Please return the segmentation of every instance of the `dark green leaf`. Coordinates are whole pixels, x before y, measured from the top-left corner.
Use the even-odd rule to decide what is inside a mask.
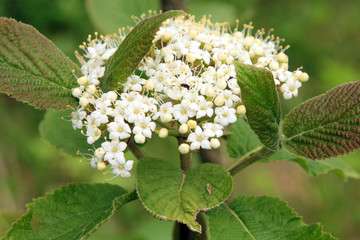
[[[133,26],[134,22],[131,16],[139,16],[144,13],[148,12],[149,9],[154,10],[160,10],[160,1],[156,0],[130,0],[132,1],[124,0],[100,0],[86,0],[86,9],[89,16],[96,29],[102,33],[107,34],[117,32],[120,27],[129,26]]]
[[[138,23],[131,32],[127,34],[126,38],[122,42],[116,51],[109,59],[105,67],[106,70],[100,86],[103,91],[106,92],[110,90],[115,90],[121,88],[121,84],[126,82],[128,77],[133,73],[143,58],[149,51],[153,43],[154,36],[166,19],[178,16],[185,13],[181,11],[169,11],[145,19]]]
[[[14,224],[7,234],[4,239],[25,239],[29,240],[50,239],[62,239],[66,240],[71,239],[85,239],[114,214],[115,210],[130,201],[136,199],[136,192],[126,193],[126,190],[117,185],[103,184],[80,184],[72,184],[36,200],[32,203],[27,205],[28,211],[21,219]]]
[[[306,101],[294,109],[285,117],[283,125],[283,132],[286,137],[283,143],[284,148],[292,153],[312,159],[321,159],[333,157],[346,154],[359,148],[360,144],[360,81],[342,85],[333,89],[322,95],[318,96]]]
[[[231,133],[228,138],[227,146],[227,150],[230,156],[231,157],[235,158],[239,158],[260,147],[263,146],[257,136],[251,129],[249,125],[243,119],[239,119],[232,125],[231,129]]]
[[[349,178],[353,178],[360,179],[360,173],[358,172],[345,162],[340,159],[336,158],[327,159],[316,161],[309,159],[304,158],[291,154],[284,150],[280,150],[268,158],[263,160],[264,162],[282,160],[288,160],[293,161],[297,163],[312,177],[318,176],[322,174],[326,174],[331,171],[337,174],[345,181]]]
[[[264,197],[242,196],[235,199],[231,202],[230,209],[223,205],[207,212],[208,220],[208,229],[210,240],[224,240],[222,239],[233,240],[237,239],[252,240],[258,239],[265,240],[296,240],[300,239],[323,240],[327,240],[336,239],[328,233],[323,232],[322,226],[318,224],[307,225],[302,222],[302,218],[297,215],[286,203],[275,198],[263,196]],[[233,233],[230,236],[229,232]]]
[[[44,119],[41,123],[39,127],[41,137],[56,147],[61,149],[69,154],[74,155],[79,151],[82,153],[87,153],[90,146],[87,142],[86,136],[81,134],[80,130],[74,130],[70,121],[65,121],[62,117],[66,119],[70,119],[71,111],[67,110],[68,111],[48,111],[45,115]]]
[[[241,89],[241,99],[246,108],[246,116],[250,126],[258,136],[260,140],[265,146],[271,150],[279,150],[279,126],[281,115],[280,103],[278,94],[275,85],[272,73],[264,68],[258,68],[254,66],[234,62],[238,83]]]
[[[231,177],[225,169],[219,165],[215,164],[203,164],[184,172],[180,169],[173,166],[168,162],[159,159],[151,158],[144,158],[138,164],[136,172],[137,176],[137,189],[139,198],[147,210],[157,217],[165,220],[169,220],[181,222],[185,224],[194,231],[201,232],[201,227],[195,220],[197,213],[201,210],[207,210],[216,207],[227,199],[232,192],[233,182]]]
[[[42,35],[33,27],[16,21],[12,19],[0,18],[0,92],[3,92],[21,101],[28,103],[36,108],[43,109],[65,109],[67,105],[75,107],[78,103],[76,99],[72,97],[71,89],[76,86],[77,82],[71,70],[75,70],[75,74],[81,75],[79,68],[68,58],[49,40]]]

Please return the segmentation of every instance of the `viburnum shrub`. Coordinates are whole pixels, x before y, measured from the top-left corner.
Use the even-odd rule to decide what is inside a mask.
[[[40,129],[42,136],[51,143],[71,154],[78,154],[95,169],[114,175],[109,179],[113,183],[129,177],[136,178],[135,191],[128,192],[118,185],[104,184],[71,184],[27,205],[29,211],[11,227],[4,239],[84,239],[89,236],[124,204],[138,199],[149,213],[162,220],[175,221],[186,225],[193,239],[335,239],[318,224],[306,225],[286,203],[271,197],[240,196],[225,204],[234,188],[232,176],[256,161],[291,160],[299,163],[310,175],[314,176],[333,170],[345,177],[360,177],[357,172],[336,157],[360,148],[360,117],[360,82],[345,84],[304,102],[283,117],[279,98],[290,99],[298,95],[298,90],[310,77],[301,68],[290,70],[283,40],[262,29],[256,31],[252,24],[238,25],[233,30],[228,23],[213,23],[205,16],[199,21],[181,11],[170,11],[139,18],[136,26],[112,35],[91,35],[76,54],[81,66],[76,65],[47,39],[31,26],[6,18],[0,18],[0,91],[40,109],[52,109],[57,111],[48,111]],[[152,139],[155,133],[161,138],[177,138],[181,167],[173,166],[171,162],[146,155],[140,146]],[[192,167],[192,155],[202,149],[217,149],[226,143],[229,156],[236,159],[226,168],[212,162]],[[174,239],[187,239],[183,225],[177,224],[174,231]],[[126,159],[124,153],[129,149],[137,159],[136,167],[133,159]],[[35,215],[41,221],[37,229],[29,224]]]

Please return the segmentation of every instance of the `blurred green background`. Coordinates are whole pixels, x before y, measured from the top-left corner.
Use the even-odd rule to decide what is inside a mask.
[[[286,40],[285,44],[290,44],[291,48],[286,52],[289,56],[291,71],[301,65],[310,76],[310,81],[301,88],[298,98],[284,102],[284,113],[304,100],[328,90],[335,86],[360,79],[360,1],[313,0],[276,0],[272,1],[258,0],[187,0],[186,5],[188,11],[200,17],[204,14],[213,14],[213,21],[224,21],[235,22],[236,18],[242,23],[253,22],[255,28],[275,29],[275,34]],[[39,137],[38,126],[45,112],[36,110],[25,104],[19,103],[0,93],[0,237],[11,226],[11,222],[25,212],[25,204],[65,184],[76,182],[104,182],[107,177],[87,165],[79,163],[79,159],[71,157],[49,145]],[[310,178],[301,167],[292,162],[273,162],[269,164],[257,163],[237,175],[234,196],[244,194],[277,196],[286,201],[302,216],[307,224],[318,222],[324,223],[325,230],[342,239],[356,240],[360,238],[360,181],[351,179],[345,184],[339,177],[332,173],[315,178]],[[33,26],[50,39],[71,58],[75,61],[74,52],[90,33],[97,31],[103,34],[113,33],[119,26],[134,25],[130,15],[138,16],[149,9],[160,9],[160,3],[156,0],[143,1],[139,0],[36,0],[0,0],[0,16],[10,17]],[[173,223],[156,220],[147,214],[137,201],[125,206],[107,223],[98,230],[90,239],[136,239],[153,240],[170,239]],[[147,146],[146,150],[177,162],[177,151],[169,152],[171,145],[176,145],[175,141],[162,141],[158,140]],[[360,171],[360,153],[354,153],[344,157],[345,161]],[[111,183],[120,185],[128,189],[133,189],[134,179],[125,180],[116,177]]]

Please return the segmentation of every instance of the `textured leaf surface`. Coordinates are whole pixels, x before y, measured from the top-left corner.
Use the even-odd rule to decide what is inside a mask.
[[[258,68],[254,66],[239,63],[235,61],[235,68],[239,85],[241,89],[241,99],[246,108],[246,116],[250,126],[258,136],[260,140],[265,146],[271,150],[275,150],[279,149],[279,126],[281,115],[281,111],[279,97],[275,85],[272,73],[264,68]]]
[[[49,40],[42,35],[33,27],[16,21],[12,19],[0,18],[0,91],[40,109],[64,109],[67,105],[76,106],[78,103],[71,93],[71,89],[76,86],[76,79],[71,70],[75,70],[77,75],[81,74],[79,68],[68,58]]]
[[[230,209],[224,206],[218,207],[207,212],[209,226],[208,230],[211,240],[220,240],[224,239],[231,240],[235,239],[254,240],[296,240],[300,239],[323,240],[327,240],[336,239],[328,233],[324,233],[321,225],[317,224],[307,225],[302,222],[302,218],[297,215],[286,203],[275,198],[265,196],[261,197],[246,196],[242,196],[233,200],[230,205]],[[227,232],[231,232],[235,235],[228,235]]]
[[[315,177],[320,175],[329,173],[331,171],[335,173],[341,177],[345,182],[348,178],[352,178],[359,179],[360,177],[360,173],[353,168],[345,162],[340,159],[336,158],[324,159],[325,160],[314,161],[310,159],[300,157],[296,155],[289,153],[283,149],[266,159],[261,161],[267,161],[288,160],[293,161],[299,164],[311,177]]]
[[[161,26],[163,21],[169,18],[184,14],[182,11],[169,11],[145,19],[138,23],[131,32],[127,34],[126,38],[122,41],[115,53],[109,58],[105,68],[106,70],[101,83],[101,89],[105,92],[111,90],[115,90],[120,88],[122,83],[126,82],[128,77],[133,73],[143,58],[149,51],[153,43],[154,36]]]
[[[48,142],[56,147],[61,149],[66,152],[72,155],[76,155],[76,154],[79,149],[81,153],[87,153],[89,148],[91,147],[87,142],[87,140],[85,136],[81,134],[80,130],[74,130],[72,126],[71,122],[65,120],[61,118],[69,119],[71,114],[71,110],[64,111],[49,111],[45,113],[44,119],[41,123],[39,127],[41,137]]]
[[[260,160],[261,162],[265,162],[281,160],[287,160],[292,161],[297,163],[312,177],[318,176],[322,174],[326,174],[332,171],[341,177],[345,181],[349,178],[360,178],[360,174],[348,164],[340,159],[334,158],[315,161],[292,154],[282,149],[281,149],[268,158]],[[231,134],[228,138],[227,149],[230,156],[234,158],[239,158],[256,150],[263,145],[258,139],[256,134],[251,130],[249,125],[242,119],[238,119],[236,123],[234,123],[231,129]]]
[[[231,133],[228,138],[227,146],[227,150],[230,156],[231,157],[235,158],[239,158],[258,148],[259,147],[263,146],[263,145],[260,141],[257,136],[251,129],[249,125],[243,119],[239,119],[232,125],[231,129]]]
[[[110,34],[118,31],[119,27],[130,26],[134,26],[134,20],[130,17],[135,16],[139,16],[144,13],[148,12],[149,9],[154,10],[160,10],[160,2],[157,0],[134,0],[130,1],[126,0],[100,0],[86,0],[86,9],[91,21],[99,32],[106,34]]]
[[[136,198],[136,192],[126,193],[126,190],[117,185],[103,184],[72,184],[36,200],[32,203],[27,205],[28,213],[22,217],[19,221],[14,224],[7,234],[4,239],[28,239],[26,240],[53,239],[65,240],[72,239],[85,239],[101,225],[108,220],[109,217],[113,215],[115,210],[124,204]]]
[[[152,158],[144,158],[138,164],[136,172],[137,176],[137,189],[139,198],[147,210],[157,217],[166,220],[171,220],[181,222],[185,224],[194,231],[201,232],[201,227],[195,220],[197,213],[201,210],[205,210],[213,208],[217,206],[226,200],[232,192],[233,182],[231,177],[225,169],[219,165],[215,164],[203,164],[189,170],[185,173],[180,169],[163,160]]]
[[[321,159],[333,157],[346,154],[360,147],[360,81],[342,85],[331,90],[324,94],[318,96],[306,101],[294,109],[285,117],[283,127],[283,132],[286,138],[283,144],[284,148],[293,153],[312,159]]]

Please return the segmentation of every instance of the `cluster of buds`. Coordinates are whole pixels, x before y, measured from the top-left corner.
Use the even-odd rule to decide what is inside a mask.
[[[284,52],[287,48],[280,45],[281,40],[270,34],[265,35],[264,30],[260,30],[252,34],[253,27],[250,23],[241,30],[231,30],[227,23],[213,23],[205,17],[197,23],[193,16],[181,16],[164,22],[154,39],[152,49],[143,59],[135,73],[128,77],[120,92],[113,91],[103,92],[99,85],[106,69],[105,64],[124,38],[124,34],[91,38],[82,47],[85,52],[83,56],[76,53],[82,65],[83,76],[78,78],[79,87],[73,90],[73,95],[79,99],[79,107],[73,114],[72,122],[74,129],[87,129],[83,132],[89,144],[102,141],[90,160],[91,165],[101,170],[110,165],[115,176],[129,177],[133,161],[124,159],[124,152],[130,140],[142,145],[155,131],[162,139],[170,135],[188,139],[179,146],[180,153],[184,154],[201,149],[217,149],[220,145],[219,138],[223,136],[223,128],[245,115],[246,107],[241,103],[240,88],[237,82],[234,61],[269,69],[273,74],[275,83],[285,99],[289,99],[297,95],[302,82],[308,81],[308,75],[299,69],[292,72],[288,70],[288,58]]]

